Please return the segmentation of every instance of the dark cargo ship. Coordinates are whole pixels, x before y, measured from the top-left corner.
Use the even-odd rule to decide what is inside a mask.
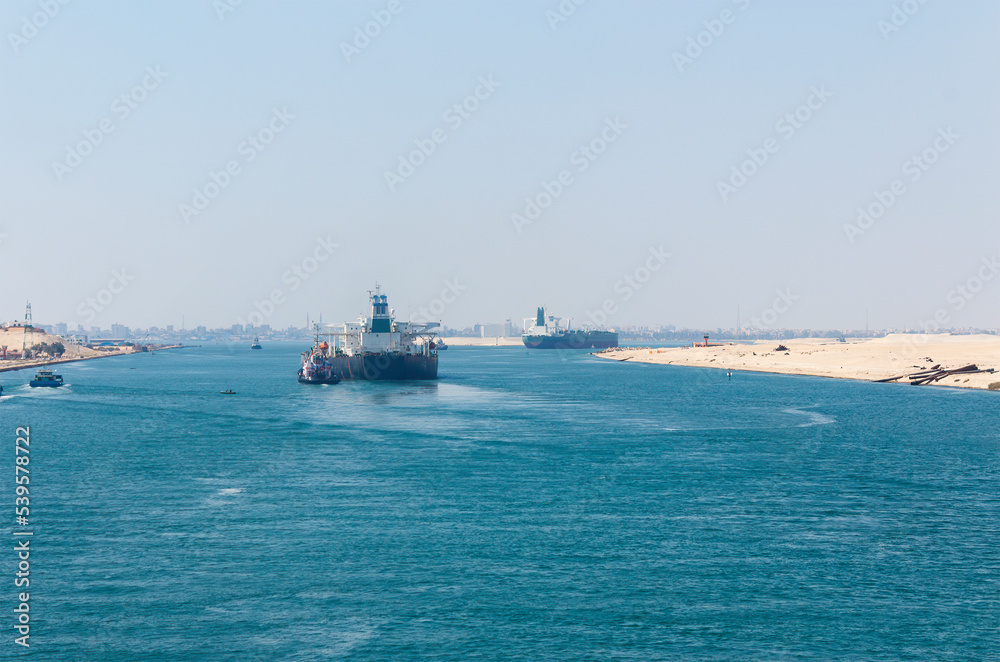
[[[429,380],[437,378],[438,356],[434,339],[436,323],[397,322],[388,306],[387,298],[377,289],[370,293],[371,313],[369,318],[361,317],[359,322],[328,326],[326,331],[317,330],[314,346],[303,354],[303,367],[299,372],[299,381],[305,383],[336,383],[342,380]]]
[[[543,308],[538,308],[535,324],[522,334],[522,342],[527,348],[544,349],[585,349],[618,347],[618,335],[616,331],[592,330],[579,330],[561,329],[559,325],[560,318],[549,316],[547,320]]]

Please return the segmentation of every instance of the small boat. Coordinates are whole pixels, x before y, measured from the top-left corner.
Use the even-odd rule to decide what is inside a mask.
[[[438,338],[430,342],[430,349],[442,350],[446,350],[449,347],[442,338]]]
[[[52,371],[43,369],[37,372],[34,379],[29,382],[30,387],[59,387],[63,385],[63,376],[55,374]]]
[[[220,394],[224,394],[229,395],[235,394],[235,391],[234,391],[230,389],[225,389],[227,390],[220,391]]]
[[[303,366],[298,372],[298,382],[304,384],[336,384],[341,381],[341,377],[333,372],[331,363],[319,353],[304,353],[304,361]]]
[[[259,338],[255,337],[253,342],[250,346],[250,349],[257,350],[263,349],[260,343],[259,342]]]

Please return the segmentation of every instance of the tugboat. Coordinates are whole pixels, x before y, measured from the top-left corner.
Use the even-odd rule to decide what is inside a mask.
[[[254,350],[258,350],[262,349],[262,347],[257,336],[256,335],[253,342],[250,346],[250,349]]]
[[[52,371],[43,369],[37,372],[34,379],[29,382],[30,387],[59,387],[63,385],[63,376],[55,374]]]
[[[330,362],[322,353],[329,347],[327,342],[318,343],[318,338],[316,346],[320,352],[308,352],[303,354],[304,361],[303,366],[298,373],[298,382],[304,384],[335,384],[341,381],[340,377],[334,373]]]
[[[321,333],[317,324],[314,346],[303,354],[303,366],[299,373],[300,383],[337,383],[323,380],[429,380],[437,378],[438,357],[435,341],[437,323],[397,322],[384,294],[376,283],[376,289],[369,292],[371,311],[370,317],[360,317],[358,322],[339,325],[327,325],[330,331]]]
[[[550,315],[546,318],[544,307],[537,308],[536,323],[522,334],[522,342],[526,347],[536,349],[582,349],[618,347],[618,333],[614,331],[596,330],[591,331],[579,330],[570,330],[568,322],[565,328],[561,328],[559,324],[561,319]]]

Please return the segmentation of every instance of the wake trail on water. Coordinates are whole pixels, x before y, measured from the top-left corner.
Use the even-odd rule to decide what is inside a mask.
[[[795,427],[809,427],[819,425],[824,425],[836,423],[836,418],[821,413],[794,408],[782,409],[782,413],[805,416],[809,419],[805,422],[801,423]]]

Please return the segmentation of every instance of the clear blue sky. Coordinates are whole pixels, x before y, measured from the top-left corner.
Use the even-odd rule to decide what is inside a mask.
[[[537,305],[582,322],[610,301],[608,324],[734,325],[738,304],[746,324],[755,316],[779,327],[863,327],[868,308],[872,327],[914,327],[944,312],[950,325],[996,327],[1000,310],[1000,275],[989,261],[1000,255],[1000,5],[994,2],[586,2],[557,22],[560,2],[266,2],[247,0],[223,13],[224,2],[6,2],[0,5],[0,260],[3,266],[0,319],[20,318],[27,298],[39,323],[159,325],[227,326],[255,311],[254,303],[280,293],[267,323],[303,325],[307,311],[328,321],[351,319],[366,306],[366,290],[379,281],[400,314],[432,305],[450,327],[530,316]],[[858,209],[885,204],[882,215],[860,227]],[[546,181],[554,199],[533,221],[526,198],[546,204]],[[430,154],[399,170],[419,141]],[[195,189],[215,195],[201,211]],[[376,36],[353,43],[365,26]],[[731,179],[741,165],[751,176]]]

